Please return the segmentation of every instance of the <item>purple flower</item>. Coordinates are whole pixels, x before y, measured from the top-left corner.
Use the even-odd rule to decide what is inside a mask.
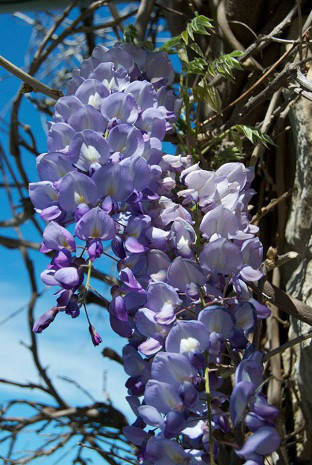
[[[82,103],[90,105],[97,109],[99,109],[104,98],[108,96],[109,92],[107,88],[101,83],[95,79],[86,79],[78,88],[75,93],[76,96]]]
[[[216,171],[216,175],[220,178],[227,178],[228,182],[235,183],[239,186],[240,190],[244,188],[247,182],[250,183],[254,176],[253,169],[249,169],[245,167],[243,163],[231,162],[232,163],[227,163],[223,165]]]
[[[125,123],[134,124],[138,117],[138,111],[136,103],[134,98],[131,94],[116,92],[107,97],[103,102],[101,106],[101,112],[105,119],[111,122],[115,121],[118,123]]]
[[[93,78],[104,85],[108,89],[111,91],[122,91],[126,89],[129,84],[130,80],[129,76],[126,69],[120,65],[117,69],[112,62],[108,62],[104,63],[100,63],[89,76]]]
[[[73,213],[76,209],[79,204],[94,205],[98,198],[98,194],[96,186],[94,182],[91,178],[84,174],[77,172],[70,172],[62,178],[62,180],[59,186],[59,192],[58,201],[61,207],[66,211]]]
[[[109,148],[107,143],[103,136],[97,132],[87,129],[76,134],[72,140],[69,150],[69,152],[75,154],[75,166],[81,170],[88,173],[99,168],[107,162],[109,157]]]
[[[235,235],[238,231],[240,227],[238,220],[235,214],[230,210],[221,205],[206,213],[202,221],[200,226],[200,230],[203,235],[209,239],[213,234],[218,234],[218,235],[226,238],[235,237]]]
[[[170,238],[173,246],[176,250],[178,255],[187,258],[191,258],[193,255],[193,245],[196,239],[196,235],[194,230],[192,226],[185,220],[181,218],[176,218],[171,227]]]
[[[99,61],[104,62],[112,62],[117,70],[121,66],[129,72],[131,71],[134,65],[134,60],[132,56],[125,50],[119,45],[116,45],[113,49],[108,49],[98,44],[94,49],[92,53],[92,57]]]
[[[213,332],[220,334],[225,338],[229,338],[232,334],[234,326],[235,321],[231,313],[226,309],[222,307],[215,306],[211,306],[206,308],[201,311],[198,318],[203,324],[211,334]]]
[[[148,441],[146,448],[146,458],[151,462],[148,462],[154,465],[186,465],[188,461],[188,457],[182,446],[177,443],[176,441],[154,437]]]
[[[155,379],[152,379],[147,382],[144,395],[144,400],[147,405],[154,407],[160,412],[164,414],[168,413],[170,410],[181,411],[183,410],[183,404],[182,400],[177,391],[176,387],[168,383],[159,381]]]
[[[54,275],[54,278],[57,283],[65,289],[76,289],[82,284],[83,280],[83,273],[75,267],[71,266],[72,267],[68,267],[62,268],[56,271]]]
[[[84,109],[84,105],[82,103],[77,97],[73,96],[64,96],[59,99],[55,105],[54,116],[54,121],[61,122],[68,122],[68,121],[72,115]]]
[[[238,456],[248,459],[254,459],[254,457],[267,455],[272,453],[274,450],[278,449],[281,441],[278,433],[274,427],[270,426],[260,427],[255,433],[248,437],[242,448],[236,452]]]
[[[147,307],[155,312],[155,319],[158,323],[165,324],[169,324],[173,322],[175,318],[174,311],[175,308],[182,303],[182,302],[177,293],[173,287],[167,284],[159,282],[160,283],[151,283],[148,288],[147,295],[147,301],[146,303]]]
[[[199,266],[194,261],[189,259],[185,259],[181,257],[176,257],[168,269],[168,282],[174,287],[182,291],[184,291],[188,289],[192,283],[196,285],[202,285],[205,283],[205,279]]]
[[[125,426],[122,431],[125,437],[136,446],[142,446],[148,437],[147,433],[140,428],[139,427],[131,426]]]
[[[72,263],[72,257],[71,253],[68,249],[64,248],[62,248],[55,254],[51,262],[51,265],[54,270],[61,268],[68,266]]]
[[[160,427],[162,426],[164,421],[162,416],[156,408],[150,405],[143,405],[138,408],[138,413],[139,415],[147,425],[155,427]]]
[[[99,207],[95,207],[82,216],[78,222],[75,229],[75,233],[77,237],[84,240],[91,239],[95,239],[108,240],[113,238],[115,234],[115,226],[114,222],[110,216],[106,213]]]
[[[68,123],[77,131],[82,131],[88,129],[102,133],[104,133],[106,129],[107,125],[107,120],[93,107],[89,105],[81,107],[81,109],[71,114],[69,118]]]
[[[101,240],[97,239],[94,239],[88,242],[88,251],[89,257],[92,262],[94,261],[102,255],[104,248],[103,250],[103,245]]]
[[[43,242],[45,246],[49,249],[56,250],[67,249],[74,252],[76,250],[76,246],[75,241],[71,233],[57,223],[52,220],[46,227],[43,233]]]
[[[141,290],[142,288],[141,284],[138,281],[131,270],[128,268],[124,268],[120,273],[120,278],[125,285],[129,288],[135,290]]]
[[[129,345],[124,346],[123,351],[123,360],[124,366],[126,373],[130,375],[131,376],[140,376],[146,369],[147,371],[147,362],[142,358],[134,347],[128,344]]]
[[[75,133],[74,129],[68,124],[64,123],[52,123],[49,130],[47,143],[49,152],[53,152],[61,150],[66,150],[68,147]]]
[[[256,314],[255,309],[251,303],[247,302],[243,302],[236,307],[233,314],[234,314],[235,322],[238,327],[244,330],[247,334],[253,329],[256,322]]]
[[[37,164],[37,169],[40,179],[47,181],[57,182],[61,178],[67,173],[72,170],[72,163],[68,156],[58,152],[52,152],[40,155],[36,160]]]
[[[29,183],[29,195],[32,202],[37,211],[40,212],[52,206],[57,206],[57,202],[58,194],[51,181],[40,181],[42,182]]]
[[[168,323],[162,324],[156,321],[156,314],[154,311],[147,308],[142,308],[137,311],[135,318],[135,321],[137,329],[144,336],[149,337],[153,337],[161,342],[165,338],[169,331]]]
[[[230,241],[224,238],[220,238],[206,244],[203,249],[200,255],[200,263],[202,268],[207,271],[210,272],[220,273],[226,275],[238,272],[242,265],[242,256],[239,247]]]
[[[98,333],[97,332],[95,328],[90,323],[89,327],[89,331],[93,345],[95,346],[99,345],[102,341],[102,339]]]
[[[249,401],[251,397],[255,391],[255,386],[252,382],[242,381],[235,385],[231,395],[230,402],[230,411],[232,420],[235,426],[241,421],[244,414]]]
[[[108,142],[111,152],[119,152],[125,157],[134,156],[138,156],[142,155],[144,148],[144,142],[143,137],[141,133],[138,129],[133,126],[129,124],[117,124],[109,133],[108,138]]]
[[[181,384],[185,381],[191,381],[196,374],[195,370],[192,366],[188,358],[183,354],[164,352],[159,352],[155,357],[152,364],[151,374],[152,378],[163,382],[168,383],[172,386]]]
[[[199,353],[203,353],[208,347],[209,343],[209,338],[207,332],[207,330],[202,322],[194,320],[188,320],[186,321],[177,321],[170,331],[166,340],[166,351],[187,354]]]
[[[144,69],[147,77],[149,81],[156,86],[170,84],[174,81],[174,72],[168,56],[165,52],[157,52],[148,54]]]
[[[162,114],[159,109],[149,108],[144,110],[136,123],[137,127],[145,132],[151,137],[155,137],[161,140],[164,138],[166,131],[166,124]]]
[[[184,427],[186,422],[185,417],[182,413],[172,410],[167,413],[166,418],[164,424],[163,433],[165,438],[167,439],[174,438],[182,431]]]
[[[118,164],[114,164],[107,167],[103,167],[96,171],[92,178],[96,185],[99,193],[103,197],[108,195],[113,199],[117,201],[125,201],[133,191],[133,183],[126,168],[121,166]]]
[[[53,307],[39,317],[35,322],[33,326],[33,331],[36,333],[40,333],[50,325],[54,320],[59,311],[58,307]]]
[[[263,457],[278,448],[280,439],[273,426],[278,410],[269,404],[261,390],[263,382],[263,355],[249,343],[257,318],[266,318],[269,310],[254,299],[247,283],[261,278],[262,245],[256,237],[259,228],[249,223],[248,204],[254,192],[250,186],[255,172],[240,163],[225,163],[215,172],[202,169],[199,163],[193,164],[191,155],[170,155],[162,153],[162,141],[177,119],[182,103],[166,85],[173,82],[174,72],[166,53],[146,51],[132,44],[121,43],[109,50],[102,46],[96,46],[91,57],[83,61],[80,70],[75,70],[68,86],[68,95],[56,102],[53,120],[49,125],[48,152],[36,158],[40,182],[30,184],[29,194],[37,212],[48,223],[43,234],[42,253],[54,251],[52,261],[40,276],[46,285],[60,287],[56,294],[57,305],[40,317],[34,325],[34,331],[40,332],[51,323],[60,310],[76,319],[85,296],[79,290],[83,281],[87,260],[94,262],[104,254],[103,241],[108,241],[118,260],[118,283],[112,287],[109,320],[113,331],[129,340],[123,351],[123,363],[127,375],[128,401],[138,419],[123,432],[138,448],[138,461],[145,465],[203,465],[209,462],[210,433],[207,422],[208,410],[204,379],[207,366],[209,373],[214,454],[216,458],[220,447],[216,431],[227,434],[243,421],[251,433],[238,453],[248,465],[263,465]],[[231,354],[231,365],[236,367],[234,390],[220,390],[224,379],[214,371],[215,363],[227,363],[226,353]],[[90,323],[89,330],[93,344],[98,345],[102,339]],[[82,252],[79,258],[73,255],[76,249],[75,239],[65,226],[73,229]],[[230,404],[231,426],[227,418],[228,400]]]
[[[150,82],[146,81],[132,81],[127,88],[127,92],[130,92],[134,96],[137,106],[143,111],[148,108],[153,107],[156,99],[156,93],[153,86]]]

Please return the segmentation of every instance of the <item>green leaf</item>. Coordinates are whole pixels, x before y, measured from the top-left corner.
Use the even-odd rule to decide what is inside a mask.
[[[266,147],[268,147],[268,144],[272,145],[276,145],[270,136],[261,132],[259,129],[251,127],[244,125],[236,125],[231,128],[232,129],[233,129],[244,135],[251,143],[255,144],[260,143],[264,145]]]
[[[193,89],[194,96],[198,102],[203,101],[216,113],[220,113],[222,106],[222,102],[218,91],[214,86],[209,86],[206,80],[201,80],[197,87]]]
[[[187,22],[186,30],[185,30],[181,33],[181,37],[187,46],[189,41],[189,36],[193,42],[194,40],[194,33],[206,35],[210,34],[209,33],[208,31],[213,28],[213,26],[210,20],[206,17],[202,15],[200,15],[193,18],[188,24]]]
[[[250,142],[254,143],[255,141],[254,134],[251,128],[246,126],[242,126],[240,129]]]
[[[211,86],[212,87],[208,86],[206,88],[206,100],[205,100],[207,104],[211,109],[217,113],[220,113],[222,107],[222,103],[220,95],[218,91],[215,87]]]
[[[187,30],[184,30],[181,34],[181,36],[185,44],[188,45],[188,34]]]
[[[192,22],[191,22],[187,24],[187,33],[191,38],[194,41],[193,29]]]
[[[136,29],[134,25],[131,24],[124,29],[123,38],[124,42],[133,43],[135,38],[136,38]]]
[[[192,74],[196,74],[203,75],[205,71],[207,65],[205,60],[201,58],[195,58],[195,59],[189,62],[187,66],[187,73]]]
[[[204,53],[203,52],[198,44],[194,42],[194,43],[189,44],[189,48],[190,48],[198,55],[202,58],[205,59]]]
[[[180,59],[180,60],[186,63],[188,63],[189,60],[188,59],[186,48],[184,45],[183,45],[179,47],[177,53],[178,51],[178,55]]]
[[[245,53],[240,50],[235,50],[233,51],[229,54],[233,57],[239,57],[243,55],[245,55],[243,54]]]
[[[200,34],[207,35],[209,34],[208,30],[213,28],[213,26],[210,20],[206,17],[202,15],[199,15],[192,19],[193,20],[189,23],[191,28],[193,32]]]
[[[168,51],[172,50],[173,49],[178,46],[181,42],[181,38],[182,34],[174,37],[173,37],[164,43],[162,47],[161,46],[161,50]]]
[[[203,15],[200,15],[195,18],[197,22],[198,23],[202,26],[206,28],[207,29],[214,29],[214,27],[210,19]]]
[[[241,136],[236,130],[232,130],[232,127],[230,130],[230,137],[233,142],[237,148],[241,151],[243,150],[243,145]]]
[[[214,153],[213,162],[213,168],[216,169],[218,168],[225,163],[229,162],[240,161],[244,159],[244,155],[235,147],[228,147],[218,152]]]
[[[230,53],[222,55],[216,59],[211,62],[208,66],[207,72],[210,76],[215,77],[219,74],[229,79],[233,79],[233,69],[241,70],[243,69],[236,57],[241,56],[243,52],[236,50]]]

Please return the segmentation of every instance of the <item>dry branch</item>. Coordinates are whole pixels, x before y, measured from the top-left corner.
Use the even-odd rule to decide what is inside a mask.
[[[12,74],[19,78],[25,83],[25,87],[23,89],[24,93],[35,91],[33,92],[39,92],[50,97],[55,100],[64,95],[60,90],[52,89],[43,83],[33,77],[6,59],[2,56],[0,56],[0,65]]]

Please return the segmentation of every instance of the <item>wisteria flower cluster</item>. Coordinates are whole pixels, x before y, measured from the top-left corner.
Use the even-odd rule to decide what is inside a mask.
[[[222,448],[231,449],[249,465],[263,465],[265,456],[279,447],[280,439],[273,423],[278,411],[268,403],[263,393],[263,356],[251,343],[256,321],[268,317],[269,310],[254,299],[248,283],[261,279],[262,246],[256,235],[258,229],[249,222],[247,204],[254,193],[250,186],[254,174],[241,163],[227,163],[214,172],[203,169],[188,156],[169,155],[162,153],[162,142],[179,115],[181,102],[168,87],[174,80],[174,72],[165,52],[149,52],[128,44],[120,44],[109,50],[97,45],[91,57],[83,62],[80,70],[75,70],[66,95],[57,101],[48,137],[48,151],[37,158],[37,168],[40,180],[29,185],[30,197],[37,211],[47,224],[43,234],[42,252],[54,254],[51,263],[40,277],[47,286],[58,286],[57,304],[35,321],[34,332],[41,333],[61,311],[77,318],[84,299],[93,263],[103,255],[107,240],[118,262],[119,284],[111,289],[112,298],[109,310],[111,328],[128,341],[123,350],[124,368],[128,375],[128,401],[137,417],[134,423],[124,429],[124,434],[137,448],[138,463],[143,465],[216,464]],[[89,320],[92,342],[99,345],[101,338]],[[230,391],[229,376],[235,372],[234,389]],[[232,429],[240,432],[241,437],[233,440]],[[250,433],[242,446],[246,428]]]

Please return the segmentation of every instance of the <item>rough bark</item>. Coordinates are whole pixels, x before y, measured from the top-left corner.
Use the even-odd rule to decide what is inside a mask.
[[[298,259],[294,265],[285,268],[284,276],[287,292],[308,304],[312,305],[312,240],[311,236],[312,230],[312,103],[302,97],[294,106],[290,113],[293,142],[293,158],[295,162],[294,173],[294,185],[290,211],[286,228],[286,236],[287,245],[290,249],[295,250],[299,253]],[[293,399],[295,416],[295,430],[304,426],[305,435],[303,447],[298,440],[297,451],[298,460],[310,465],[312,456],[312,397],[311,393],[312,377],[312,343],[310,339],[292,349],[295,362],[292,369],[291,378],[297,381],[296,394]],[[302,334],[312,328],[308,325],[292,317],[289,333],[289,339]]]

